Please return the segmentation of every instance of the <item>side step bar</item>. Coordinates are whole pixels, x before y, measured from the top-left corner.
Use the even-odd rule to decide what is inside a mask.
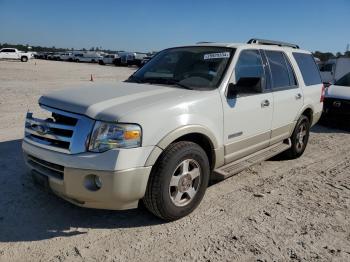
[[[289,138],[286,143],[278,143],[243,158],[230,163],[214,170],[214,174],[213,178],[216,180],[222,180],[234,175],[248,168],[253,165],[261,162],[265,160],[269,159],[290,148],[291,146],[291,142]]]

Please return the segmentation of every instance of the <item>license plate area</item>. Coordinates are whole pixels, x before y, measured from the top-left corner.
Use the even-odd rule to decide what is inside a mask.
[[[49,181],[48,177],[34,170],[32,170],[32,176],[34,183],[44,190],[45,191],[50,192]]]

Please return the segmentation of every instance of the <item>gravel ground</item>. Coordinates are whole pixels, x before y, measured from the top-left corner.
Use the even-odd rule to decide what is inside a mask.
[[[30,108],[35,110],[38,97],[43,93],[56,89],[106,82],[113,84],[118,80],[123,80],[135,70],[131,68],[33,60],[27,63],[0,61],[0,241],[0,261],[238,261],[350,261],[350,131],[318,125],[312,129],[309,145],[301,159],[290,161],[276,159],[266,161],[222,182],[210,186],[202,203],[193,214],[176,222],[165,223],[149,214],[144,208],[122,212],[84,209],[72,205],[54,196],[42,191],[33,184],[25,168],[21,154],[21,140],[23,132],[23,121],[26,110]],[[95,82],[89,82],[91,73],[94,77]]]

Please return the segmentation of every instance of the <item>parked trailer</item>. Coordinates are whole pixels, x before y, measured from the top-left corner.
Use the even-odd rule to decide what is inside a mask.
[[[325,83],[334,83],[345,75],[350,72],[350,58],[347,58],[343,57],[341,58],[331,59],[324,63],[319,66],[322,80]]]

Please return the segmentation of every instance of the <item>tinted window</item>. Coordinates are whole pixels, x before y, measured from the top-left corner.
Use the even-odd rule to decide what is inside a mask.
[[[235,68],[236,80],[237,81],[242,77],[262,77],[264,74],[263,66],[261,56],[258,50],[244,50],[246,51],[242,51],[238,60]]]
[[[292,67],[289,60],[286,56],[287,55],[283,54],[285,59],[289,75],[290,83],[291,86],[296,86],[297,84],[296,78]]]
[[[236,82],[242,84],[240,87],[240,92],[245,94],[252,93],[261,93],[261,80],[265,79],[264,69],[263,67],[262,58],[258,50],[245,50],[242,51],[236,64],[235,69]]]
[[[335,85],[344,86],[349,86],[350,88],[350,73],[347,74],[335,82]]]
[[[265,51],[270,67],[272,76],[272,84],[273,88],[282,88],[295,85],[291,83],[289,73],[290,75],[287,65],[286,61],[282,52],[274,51]]]
[[[322,83],[320,75],[319,70],[313,57],[311,54],[297,53],[293,53],[293,55],[298,65],[304,80],[306,86],[318,84]]]

